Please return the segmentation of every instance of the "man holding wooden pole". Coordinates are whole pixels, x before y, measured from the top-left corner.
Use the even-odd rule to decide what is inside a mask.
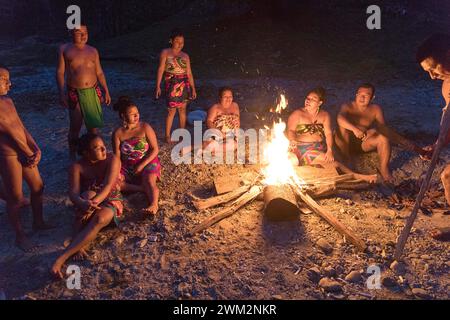
[[[439,137],[435,144],[426,148],[428,152],[428,159],[432,154],[430,166],[422,185],[414,207],[399,238],[396,249],[395,255],[395,259],[399,261],[422,200],[429,186],[430,180],[441,151],[450,141],[450,134],[449,130],[450,124],[450,113],[448,110],[450,103],[450,36],[443,34],[434,34],[429,38],[418,48],[416,56],[417,61],[425,71],[429,73],[432,80],[436,79],[443,80],[442,92],[446,105],[443,109],[443,114],[441,120]],[[450,206],[450,164],[448,164],[441,175],[441,179],[444,187],[446,200]],[[450,230],[439,230],[434,233],[433,237],[439,240],[449,240],[450,234]]]

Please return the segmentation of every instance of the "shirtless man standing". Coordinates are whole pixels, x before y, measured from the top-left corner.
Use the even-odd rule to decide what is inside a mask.
[[[101,103],[104,102],[108,105],[111,103],[111,99],[105,77],[100,62],[99,52],[93,47],[87,45],[88,37],[88,28],[83,24],[79,28],[71,31],[72,39],[72,43],[62,45],[59,50],[56,77],[61,103],[65,108],[69,108],[70,122],[70,129],[68,138],[71,159],[75,159],[76,155],[77,143],[83,120],[88,131],[92,133],[96,133],[98,128],[103,127],[103,116],[101,107]],[[101,90],[98,84],[105,90],[105,98],[103,99]],[[65,85],[67,79],[67,92],[65,92]]]
[[[44,222],[43,215],[43,195],[44,185],[37,166],[41,158],[41,152],[34,139],[24,126],[17,112],[12,99],[7,96],[11,86],[9,71],[4,68],[0,68],[0,173],[5,188],[6,208],[10,222],[14,229],[16,234],[16,245],[26,252],[32,251],[37,247],[27,238],[20,221],[20,210],[26,203],[23,195],[22,184],[24,178],[29,187],[31,195],[31,203],[33,215],[33,230],[44,230],[50,227]]]
[[[416,55],[416,59],[423,69],[425,71],[429,74],[432,80],[443,80],[442,89],[442,93],[446,106],[444,110],[450,106],[450,35],[440,34],[434,34],[423,43],[418,49]],[[445,197],[448,205],[450,205],[450,164],[447,164],[441,175],[441,180],[443,184],[445,193]],[[448,228],[444,230],[437,230],[433,232],[433,237],[439,240],[443,240],[450,241],[450,230]],[[429,153],[427,158],[431,158],[433,152],[437,142],[433,145],[425,148]],[[449,131],[445,144],[447,146],[450,142],[450,133]]]

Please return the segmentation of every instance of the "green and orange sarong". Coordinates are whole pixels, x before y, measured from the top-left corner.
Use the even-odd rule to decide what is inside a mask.
[[[72,109],[76,108],[76,105],[79,104],[83,117],[85,125],[87,129],[91,129],[100,128],[104,126],[103,116],[101,103],[103,99],[102,97],[102,93],[97,83],[94,87],[90,88],[83,89],[79,89],[68,87],[69,107]]]

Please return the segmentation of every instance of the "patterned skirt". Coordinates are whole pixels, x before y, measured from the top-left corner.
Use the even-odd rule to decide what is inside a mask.
[[[168,108],[178,108],[182,107],[186,103],[187,103],[191,97],[191,89],[189,81],[187,74],[182,74],[178,75],[169,73],[165,73],[165,89],[167,104]]]

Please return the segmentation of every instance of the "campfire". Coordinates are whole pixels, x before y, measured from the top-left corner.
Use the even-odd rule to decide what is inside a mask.
[[[237,187],[232,183],[240,180],[240,177],[230,177],[214,180],[218,196],[206,199],[193,198],[193,204],[199,211],[211,208],[219,205],[226,204],[226,206],[191,230],[190,235],[196,234],[215,224],[219,221],[232,215],[245,205],[262,196],[264,203],[264,214],[267,219],[274,220],[289,220],[298,219],[301,212],[301,207],[306,207],[321,217],[331,225],[343,236],[360,250],[364,250],[367,245],[345,226],[330,212],[319,205],[313,198],[331,196],[341,189],[353,190],[368,188],[368,183],[357,179],[351,174],[339,175],[334,168],[297,167],[289,160],[289,141],[285,135],[286,125],[279,116],[270,130],[269,140],[264,147],[264,157],[263,166],[260,173],[250,181],[243,181],[242,185]],[[287,100],[283,94],[274,112],[279,115],[287,106]]]

